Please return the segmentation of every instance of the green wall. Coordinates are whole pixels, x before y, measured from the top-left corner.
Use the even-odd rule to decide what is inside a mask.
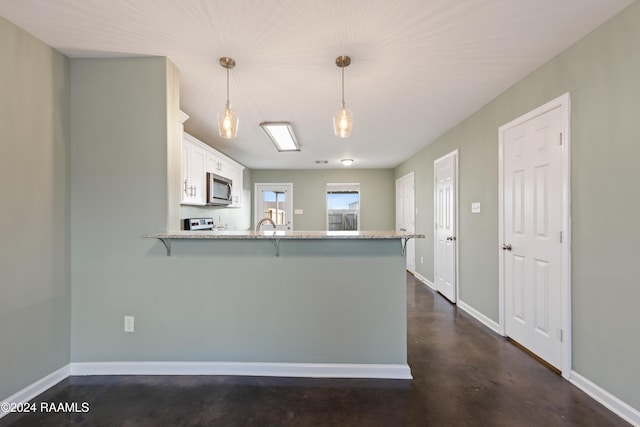
[[[392,169],[330,169],[328,170],[252,170],[252,194],[255,183],[293,183],[293,199],[294,209],[303,209],[303,215],[294,215],[294,230],[326,230],[326,184],[330,182],[360,183],[360,204],[361,230],[395,230],[395,181]]]
[[[70,153],[71,199],[72,291],[72,362],[86,360],[89,353],[97,360],[110,360],[115,355],[122,360],[133,360],[136,353],[130,341],[140,344],[139,335],[124,335],[122,324],[124,314],[140,314],[142,309],[168,311],[149,303],[163,288],[160,284],[166,282],[166,273],[151,259],[145,257],[150,243],[141,236],[145,233],[167,229],[168,171],[167,148],[176,144],[168,140],[169,119],[177,126],[178,98],[174,95],[178,72],[169,72],[173,65],[164,58],[151,58],[101,59],[72,59],[70,67],[71,83],[71,124],[72,140]],[[167,103],[174,113],[169,116]]]
[[[68,59],[17,27],[0,17],[0,237],[0,401],[70,362],[70,279],[68,187],[69,96]]]
[[[638,364],[640,353],[635,306],[640,297],[640,270],[637,266],[640,208],[640,201],[637,196],[640,171],[636,164],[640,154],[640,127],[638,123],[640,89],[640,3],[634,4],[521,81],[397,168],[395,174],[400,176],[411,170],[416,170],[417,205],[421,214],[417,221],[418,231],[432,236],[433,213],[433,159],[459,148],[460,227],[459,231],[460,271],[460,299],[497,322],[498,316],[498,127],[566,92],[571,94],[572,282],[573,362],[574,370],[635,408],[640,408],[640,370]],[[433,239],[429,238],[417,244],[417,257],[423,256],[431,261],[417,270],[428,279],[433,280]],[[482,202],[482,213],[471,215],[470,204],[477,201]]]

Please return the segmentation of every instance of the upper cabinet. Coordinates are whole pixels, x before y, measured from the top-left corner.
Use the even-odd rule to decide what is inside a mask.
[[[227,164],[229,170],[228,171],[226,176],[233,180],[232,195],[232,202],[229,207],[243,207],[243,175],[244,167],[234,162]]]
[[[232,180],[233,202],[227,207],[241,207],[243,203],[243,166],[194,137],[185,132],[183,133],[181,166],[182,186],[182,195],[181,204],[194,205],[206,205],[206,173],[213,173]]]
[[[181,204],[202,205],[206,205],[206,174],[205,170],[206,152],[196,139],[185,133],[183,136],[181,158]]]

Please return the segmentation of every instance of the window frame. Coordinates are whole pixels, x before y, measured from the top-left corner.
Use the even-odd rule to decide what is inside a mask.
[[[327,231],[360,231],[361,227],[361,205],[362,197],[361,184],[354,182],[343,183],[339,182],[328,182],[325,186],[325,226]],[[330,230],[330,224],[329,220],[330,212],[328,200],[328,196],[332,191],[357,192],[358,196],[358,205],[357,209],[332,209],[332,211],[355,212],[356,216],[356,230]]]

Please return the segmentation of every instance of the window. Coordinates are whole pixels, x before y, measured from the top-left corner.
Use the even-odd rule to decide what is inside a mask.
[[[326,191],[327,195],[327,230],[331,231],[338,230],[359,230],[360,183],[328,183]]]

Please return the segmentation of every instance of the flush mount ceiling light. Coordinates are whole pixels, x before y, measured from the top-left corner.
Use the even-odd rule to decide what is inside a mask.
[[[300,151],[300,148],[290,122],[263,122],[259,125],[280,152],[287,151]]]
[[[344,166],[351,166],[353,164],[354,160],[352,159],[342,159],[341,162],[343,165]]]
[[[344,68],[350,65],[352,59],[348,56],[338,56],[336,59],[336,65],[342,69],[342,99],[341,108],[335,113],[333,121],[334,123],[334,130],[336,137],[345,138],[350,136],[352,130],[353,116],[351,111],[345,107],[344,94]]]
[[[232,58],[222,57],[219,60],[221,66],[226,69],[227,75],[227,84],[226,88],[227,92],[227,98],[224,110],[218,113],[218,118],[219,134],[222,138],[229,139],[234,139],[237,135],[239,119],[236,112],[230,108],[229,93],[229,70],[235,67],[236,63]]]

